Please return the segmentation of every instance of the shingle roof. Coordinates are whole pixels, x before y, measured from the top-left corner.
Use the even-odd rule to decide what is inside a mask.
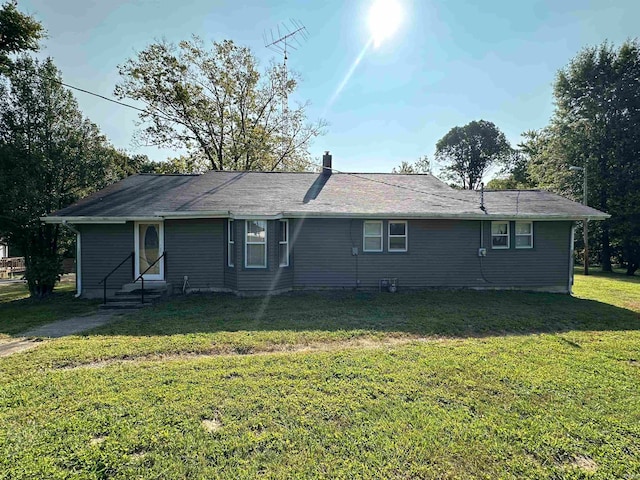
[[[606,214],[551,193],[537,190],[517,191],[485,191],[484,196],[485,211],[480,209],[481,192],[453,189],[431,175],[419,175],[352,173],[334,173],[329,175],[314,173],[260,172],[211,172],[200,175],[165,175],[143,174],[129,177],[87,197],[74,204],[51,215],[50,221],[63,218],[76,217],[135,218],[139,217],[212,215],[243,217],[252,216],[345,216],[468,217],[527,217],[576,219],[586,217],[597,219],[607,218]]]

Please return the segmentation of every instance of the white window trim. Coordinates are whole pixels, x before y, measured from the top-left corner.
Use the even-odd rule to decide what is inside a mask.
[[[383,238],[384,234],[383,223],[381,220],[368,220],[363,222],[363,252],[383,252]],[[380,249],[371,250],[366,248],[366,238],[380,238]],[[380,224],[380,235],[366,235],[366,224],[375,224]]]
[[[228,240],[227,251],[227,262],[229,268],[234,268],[235,264],[232,253],[235,253],[235,238],[234,223],[234,219],[228,219],[227,226],[227,236]],[[233,241],[231,235],[233,231]]]
[[[515,235],[516,239],[515,248],[518,249],[533,249],[534,243],[534,226],[532,221],[516,221],[515,226]],[[520,224],[531,224],[530,234],[518,234],[517,225]],[[517,239],[519,237],[531,237],[531,246],[518,246]]]
[[[289,220],[285,219],[278,222],[285,223],[286,242],[279,239],[279,246],[286,245],[286,263],[278,263],[280,267],[289,267]],[[278,228],[278,235],[280,235],[280,231]],[[278,256],[280,256],[280,252],[278,250]],[[278,226],[280,229],[280,224]],[[280,262],[280,258],[279,261]]]
[[[245,268],[249,269],[260,268],[267,268],[267,258],[268,254],[267,249],[268,223],[266,220],[251,220],[247,219],[249,220],[245,220],[245,229],[244,242],[245,246],[244,251],[244,262]],[[261,222],[265,222],[265,234],[264,241],[256,242],[251,242],[247,241],[248,233],[248,227],[249,223],[254,221]],[[248,265],[248,245],[265,245],[264,254],[264,265]]]
[[[510,247],[510,222],[508,221],[492,221],[491,224],[491,248],[494,249],[509,249]],[[502,237],[506,235],[494,235],[493,230],[493,225],[496,224],[505,224],[506,222],[507,228],[506,236],[507,240],[507,245],[505,246],[494,246],[493,241],[494,236],[497,237]]]
[[[388,222],[388,252],[408,252],[408,221],[390,220]],[[393,223],[395,224],[402,223],[405,225],[405,235],[391,235],[391,224]],[[403,249],[391,248],[391,241],[390,243],[391,238],[405,238],[405,248]]]

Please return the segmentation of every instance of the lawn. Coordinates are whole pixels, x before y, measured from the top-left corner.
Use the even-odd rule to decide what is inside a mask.
[[[404,294],[299,294],[264,300],[214,296],[180,298],[156,306],[84,335],[46,342],[38,348],[0,360],[0,478],[636,478],[640,476],[640,279],[614,275],[596,275],[576,278],[576,296],[498,292],[431,292]]]
[[[97,309],[97,302],[74,299],[75,287],[75,282],[63,281],[57,285],[52,295],[44,300],[30,299],[26,283],[0,284],[0,340],[8,338],[31,328],[57,320],[83,314],[89,313]]]

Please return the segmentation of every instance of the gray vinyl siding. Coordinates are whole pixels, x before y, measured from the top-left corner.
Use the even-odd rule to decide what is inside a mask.
[[[228,253],[227,249],[229,248],[228,239],[227,221],[225,218],[225,224],[224,249],[225,253],[224,262],[224,276],[225,274],[224,284],[225,288],[232,290],[237,290],[237,271],[242,260],[240,253],[239,241],[241,234],[239,231],[239,227],[244,221],[237,221],[231,222],[231,226],[234,230],[234,245],[231,247],[234,248],[234,267],[228,267]]]
[[[245,268],[245,220],[236,220],[236,237],[235,242],[236,250],[236,265],[237,287],[238,291],[259,292],[267,292],[293,288],[293,256],[291,250],[291,238],[290,241],[290,261],[288,267],[279,267],[279,254],[278,221],[267,221],[267,268]],[[290,219],[290,237],[292,237],[296,222]]]
[[[240,292],[263,292],[310,288],[376,288],[381,278],[398,278],[400,288],[442,287],[513,288],[536,288],[557,287],[564,290],[569,285],[571,222],[534,222],[534,249],[515,249],[515,223],[510,224],[510,249],[498,250],[491,248],[491,221],[485,221],[483,245],[487,250],[487,257],[479,258],[481,222],[456,220],[408,220],[408,252],[388,252],[388,220],[383,219],[383,253],[363,252],[363,219],[291,219],[289,227],[290,262],[288,267],[279,267],[278,221],[267,221],[267,268],[248,268],[244,267],[245,233],[245,220],[235,220],[235,267],[227,267],[227,219],[191,219],[164,221],[164,244],[167,255],[166,281],[180,292],[184,276],[188,276],[190,288],[227,289]],[[134,249],[133,221],[125,224],[101,225],[81,225],[83,291],[102,289],[98,282]],[[120,268],[109,280],[109,289],[118,289],[133,280],[130,263]],[[358,248],[358,256],[352,255],[352,247]]]
[[[219,289],[225,286],[224,276],[225,254],[225,231],[226,219],[194,219],[192,220],[168,220],[164,222],[164,244],[167,257],[165,277],[167,282],[171,284],[175,290],[181,290],[184,282],[184,276],[188,276],[190,287],[196,289]]]
[[[569,282],[569,268],[571,259],[570,250],[570,243],[572,222],[533,222],[534,236],[534,245],[532,249],[515,249],[515,222],[510,222],[510,248],[506,250],[491,249],[491,222],[485,222],[484,232],[487,255],[483,260],[483,269],[485,276],[488,281],[504,287],[567,286]]]
[[[571,222],[534,222],[534,249],[491,250],[490,222],[485,222],[485,246],[488,252],[482,262],[478,256],[480,244],[480,222],[451,220],[408,220],[408,252],[388,252],[387,243],[388,221],[383,221],[383,253],[362,252],[363,220],[335,219],[306,219],[294,245],[296,265],[294,275],[294,288],[354,287],[358,281],[358,286],[376,288],[381,278],[397,277],[400,287],[487,287],[491,288],[567,286],[569,271],[569,243]],[[352,255],[352,247],[358,247],[358,257]]]
[[[104,288],[98,283],[128,255],[132,253],[134,248],[133,222],[128,222],[124,224],[106,224],[78,225],[81,235],[81,253],[82,283],[83,292],[87,290],[95,290]],[[109,277],[108,284],[109,289],[119,289],[124,284],[132,281],[132,263],[128,261]]]

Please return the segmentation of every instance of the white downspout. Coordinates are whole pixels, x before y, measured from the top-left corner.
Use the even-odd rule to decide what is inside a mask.
[[[76,298],[80,297],[82,293],[82,289],[81,248],[81,236],[80,231],[76,229],[73,225],[70,224],[65,220],[61,223],[72,232],[76,234],[76,282],[77,292],[75,295]]]
[[[569,273],[568,288],[568,292],[571,296],[573,294],[572,287],[574,283],[574,258],[575,226],[575,222],[573,222],[571,226],[570,244],[569,255],[570,255],[569,262]]]

